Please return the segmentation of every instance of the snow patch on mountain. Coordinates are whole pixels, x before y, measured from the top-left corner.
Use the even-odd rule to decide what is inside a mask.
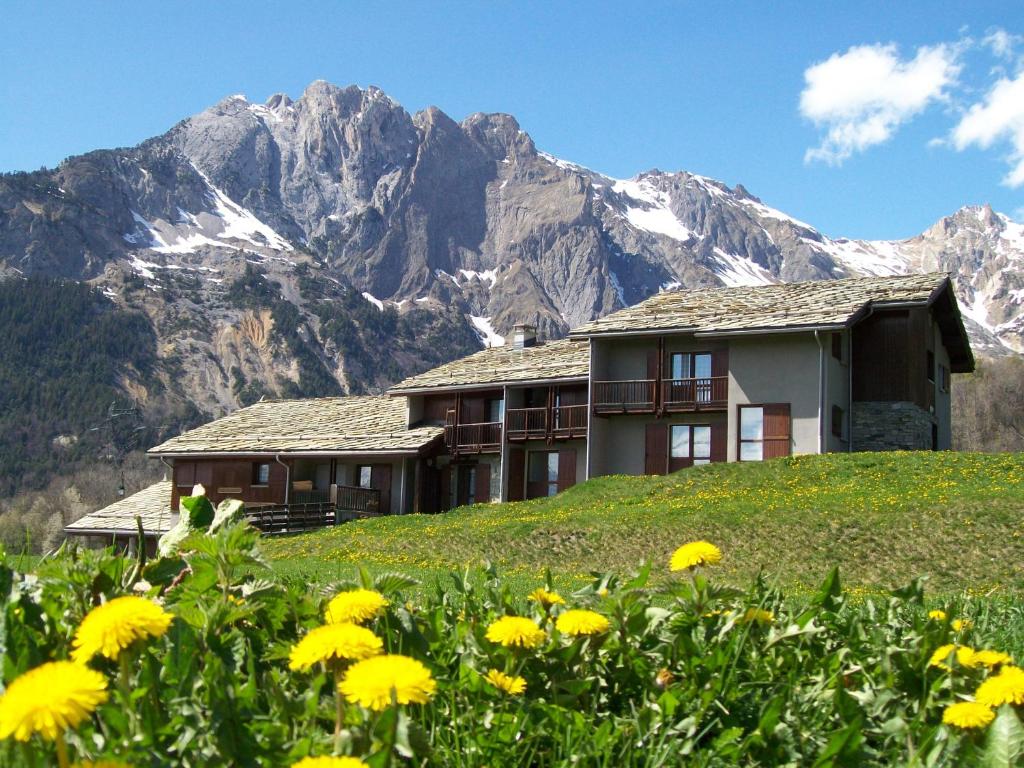
[[[486,347],[499,347],[504,346],[505,340],[503,336],[496,332],[489,317],[476,316],[470,315],[469,317],[472,324],[477,333]]]
[[[668,194],[659,190],[646,179],[635,178],[630,180],[615,180],[612,190],[642,205],[626,206],[624,214],[629,223],[636,228],[685,242],[698,237],[678,219],[671,209],[672,200]]]
[[[770,272],[748,257],[728,253],[719,248],[715,247],[714,252],[718,259],[718,267],[716,273],[728,287],[767,285],[779,282]]]

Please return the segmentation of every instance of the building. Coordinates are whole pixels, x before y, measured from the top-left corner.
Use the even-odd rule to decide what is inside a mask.
[[[148,454],[166,463],[172,478],[165,509],[176,510],[178,497],[200,482],[213,500],[243,498],[254,522],[268,531],[293,531],[336,522],[353,515],[435,512],[474,502],[519,500],[551,495],[590,477],[613,474],[660,474],[708,462],[760,460],[789,455],[847,451],[947,449],[951,446],[950,374],[973,371],[974,360],[948,275],[933,274],[668,292],[574,329],[566,340],[539,342],[530,326],[518,326],[505,346],[487,349],[399,382],[386,395],[260,402],[153,447]]]

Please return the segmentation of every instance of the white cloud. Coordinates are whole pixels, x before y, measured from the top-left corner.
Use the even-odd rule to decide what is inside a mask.
[[[983,100],[971,106],[952,131],[952,142],[959,151],[976,144],[980,149],[987,149],[997,142],[1008,141],[1011,149],[1008,158],[1012,168],[1002,182],[1011,187],[1024,186],[1024,71],[1013,78],[1000,78],[987,93]]]
[[[1016,48],[1024,39],[1022,36],[1009,33],[1005,29],[999,28],[992,28],[982,40],[982,44],[988,47],[997,58],[1010,59],[1014,57]]]
[[[948,87],[955,84],[960,71],[959,59],[961,44],[919,47],[913,59],[900,60],[895,44],[854,46],[842,54],[834,54],[827,60],[813,65],[804,72],[805,86],[800,98],[800,112],[806,118],[828,129],[820,145],[806,151],[805,162],[820,160],[838,166],[853,154],[888,140],[900,126],[922,111],[933,102],[946,99]]]

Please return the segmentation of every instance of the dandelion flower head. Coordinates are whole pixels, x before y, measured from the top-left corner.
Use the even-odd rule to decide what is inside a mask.
[[[523,693],[526,688],[526,681],[523,677],[517,676],[510,676],[496,669],[490,669],[485,678],[488,682],[495,687],[511,695],[518,695]]]
[[[950,705],[944,710],[942,719],[943,723],[965,729],[983,728],[992,722],[994,718],[994,714],[991,708],[980,703],[969,701],[962,701]]]
[[[1006,666],[997,674],[987,679],[980,684],[975,694],[975,698],[978,702],[990,707],[996,708],[1005,704],[1019,705],[1024,704],[1024,670],[1011,666]]]
[[[514,616],[503,616],[491,623],[485,634],[486,639],[506,647],[534,648],[542,644],[546,639],[547,635],[537,624],[533,619]]]
[[[163,636],[170,626],[173,616],[152,600],[136,596],[117,597],[92,609],[85,617],[75,633],[73,644],[72,659],[77,662],[87,662],[98,653],[109,659],[116,659],[121,652],[137,640]]]
[[[572,636],[593,635],[601,634],[610,630],[610,622],[605,616],[593,611],[581,609],[574,609],[566,611],[560,615],[556,621],[556,627],[560,633]]]
[[[398,654],[376,656],[357,662],[349,669],[337,689],[350,702],[375,711],[381,711],[391,706],[393,701],[399,704],[426,703],[435,693],[437,685],[428,668],[418,660]]]
[[[326,622],[331,623],[349,622],[359,624],[365,623],[376,617],[389,605],[389,601],[377,591],[360,588],[339,593],[329,602],[325,614]]]
[[[365,762],[357,758],[345,756],[340,757],[332,756],[321,756],[319,757],[306,757],[297,762],[292,764],[292,768],[369,768]]]
[[[108,698],[106,679],[102,674],[83,665],[67,661],[46,663],[25,673],[14,680],[0,699],[0,739],[12,736],[19,741],[28,741],[35,732],[50,741],[57,740],[65,730],[76,727]]]
[[[535,601],[545,608],[549,608],[555,605],[561,604],[565,604],[564,598],[556,592],[548,590],[542,587],[533,590],[528,597],[531,600]]]
[[[329,624],[313,629],[292,648],[289,661],[289,668],[293,670],[306,670],[321,662],[340,661],[357,661],[379,654],[383,647],[382,640],[369,630],[354,623],[341,623]]]
[[[712,565],[720,562],[722,555],[718,547],[706,541],[696,541],[684,545],[678,548],[671,557],[670,566],[670,571],[679,571],[691,569],[701,566]]]

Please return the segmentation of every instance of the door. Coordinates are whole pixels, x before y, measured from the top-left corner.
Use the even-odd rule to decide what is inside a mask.
[[[667,426],[663,423],[654,423],[646,425],[645,440],[645,474],[652,475],[666,474],[667,469],[667,456],[668,434]]]
[[[558,464],[557,491],[560,492],[576,484],[576,473],[577,455],[575,449],[563,449],[558,452]]]
[[[391,493],[392,469],[389,464],[375,464],[370,467],[370,487],[379,491],[380,505],[380,510],[381,514],[391,514]]]
[[[508,486],[507,501],[520,501],[524,499],[525,470],[525,451],[521,448],[509,448],[507,454],[509,465]]]
[[[528,453],[527,472],[527,499],[547,497],[555,495],[559,489],[559,451],[532,451]]]

